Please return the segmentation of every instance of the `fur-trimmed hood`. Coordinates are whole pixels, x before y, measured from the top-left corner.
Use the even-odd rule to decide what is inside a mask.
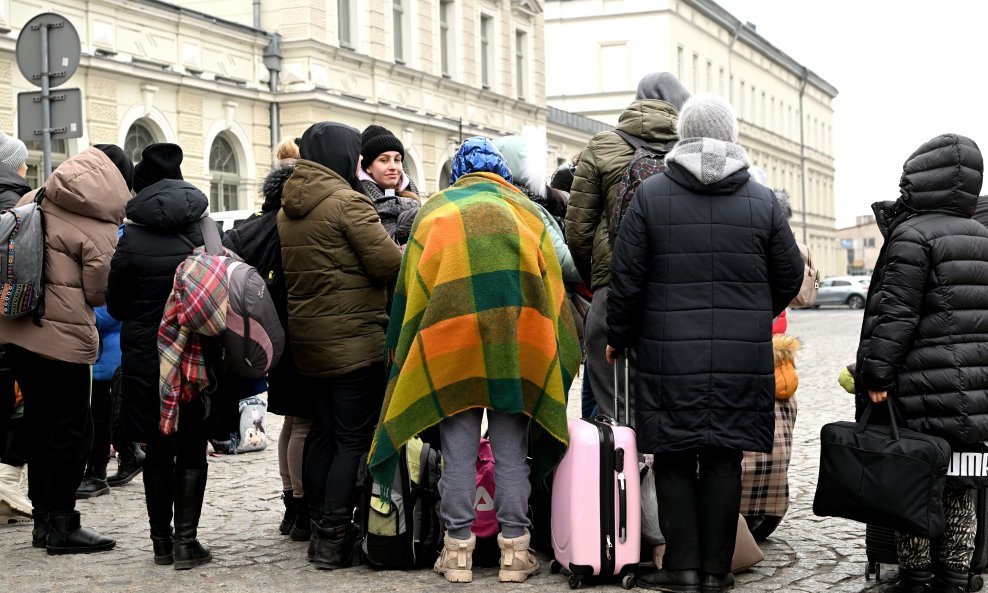
[[[775,364],[777,366],[787,363],[795,363],[796,352],[801,348],[801,343],[796,337],[784,334],[773,336],[773,348]]]
[[[283,164],[271,170],[265,178],[261,188],[261,192],[263,199],[261,210],[264,213],[276,211],[281,207],[281,201],[284,185],[291,176],[294,170],[294,163],[287,165]]]

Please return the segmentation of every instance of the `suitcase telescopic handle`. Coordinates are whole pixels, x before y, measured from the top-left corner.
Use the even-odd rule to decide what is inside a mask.
[[[613,367],[614,377],[614,421],[620,424],[619,407],[619,363],[623,357],[624,363],[624,423],[630,426],[630,375],[628,357],[628,349],[620,351],[616,354]]]

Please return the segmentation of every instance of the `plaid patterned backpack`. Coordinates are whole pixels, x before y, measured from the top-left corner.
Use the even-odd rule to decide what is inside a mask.
[[[635,151],[618,185],[617,195],[613,205],[608,224],[608,239],[611,247],[613,248],[625,213],[629,207],[635,192],[644,180],[665,171],[664,158],[675,144],[675,141],[669,142],[661,149],[654,148],[644,140],[620,130],[613,130],[629,144]]]
[[[0,212],[0,318],[13,319],[31,314],[38,325],[43,315],[45,237],[44,216],[41,205],[44,195],[44,188],[37,191],[34,202]]]

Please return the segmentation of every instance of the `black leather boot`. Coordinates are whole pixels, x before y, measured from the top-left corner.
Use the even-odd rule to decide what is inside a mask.
[[[282,496],[283,501],[285,508],[285,512],[282,520],[279,526],[279,533],[282,535],[289,535],[296,520],[298,513],[298,506],[297,502],[294,498],[292,490],[284,490]]]
[[[290,529],[290,539],[294,541],[309,541],[311,534],[310,519],[306,503],[301,499],[295,499],[297,514],[294,523]]]
[[[637,584],[642,588],[672,593],[701,593],[701,580],[698,570],[681,570],[677,571],[662,569],[645,574],[640,577]]]
[[[701,589],[702,593],[722,593],[734,587],[734,576],[729,572],[724,574],[702,574]]]
[[[115,545],[116,541],[90,529],[80,526],[80,512],[73,510],[65,511],[50,511],[49,516],[49,530],[46,547],[48,554],[69,554],[98,552],[112,549]]]
[[[146,503],[149,518],[150,536],[153,545],[154,563],[158,565],[169,565],[173,563],[173,531],[171,527],[174,490],[174,468],[148,468],[143,475]]]
[[[32,513],[34,524],[32,532],[32,546],[35,548],[46,548],[49,530],[49,514],[47,510],[37,508],[33,508]]]
[[[312,526],[312,537],[310,541],[311,561],[320,569],[330,570],[351,567],[352,563],[355,538],[355,532],[351,523],[334,527],[322,527],[313,521]]]
[[[885,586],[881,590],[882,593],[929,593],[932,574],[930,570],[922,570],[904,569],[900,568],[898,576],[895,582]]]
[[[211,552],[197,541],[197,531],[202,509],[207,475],[207,469],[196,469],[176,468],[175,473],[174,506],[174,523],[175,527],[173,543],[174,565],[175,570],[185,570],[209,562],[211,558]]]
[[[142,471],[145,454],[137,443],[128,443],[118,451],[119,458],[116,473],[105,480],[110,487],[116,487],[124,485],[128,483]]]
[[[106,466],[104,465],[101,470],[91,466],[87,467],[85,474],[75,494],[75,499],[86,499],[109,494],[110,490],[106,478]]]
[[[964,593],[968,590],[969,576],[967,572],[959,572],[943,569],[939,569],[933,579],[931,589],[932,593]]]

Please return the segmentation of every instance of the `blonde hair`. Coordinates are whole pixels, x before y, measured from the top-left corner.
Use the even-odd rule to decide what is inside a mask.
[[[274,154],[276,160],[281,161],[287,159],[299,159],[300,157],[299,148],[293,137],[289,137],[282,140],[275,149]]]

